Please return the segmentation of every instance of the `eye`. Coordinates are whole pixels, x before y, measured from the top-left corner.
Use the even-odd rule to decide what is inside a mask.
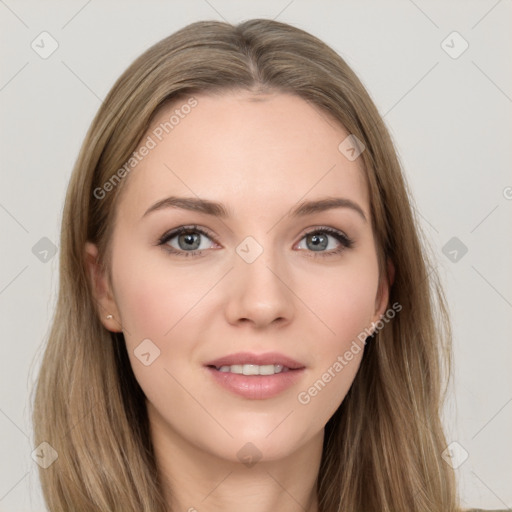
[[[166,233],[159,239],[157,245],[163,246],[167,252],[181,256],[200,256],[203,250],[211,249],[210,243],[204,241],[203,238],[213,240],[213,235],[207,230],[194,225],[192,226],[181,226]],[[305,240],[306,246],[305,248],[298,245],[298,249],[305,252],[308,256],[317,257],[333,256],[339,254],[353,246],[353,241],[340,231],[326,227],[321,227],[309,232],[305,234],[301,240]]]
[[[307,233],[300,241],[305,240],[306,248],[310,250],[305,253],[311,252],[317,254],[308,254],[308,256],[319,257],[333,256],[339,254],[353,246],[353,240],[340,231],[326,227],[321,227]],[[335,242],[330,242],[328,238],[335,239]],[[304,247],[299,247],[299,249],[304,250]],[[330,249],[332,250],[325,251],[325,249]],[[336,241],[339,245],[336,247]]]
[[[204,244],[202,238],[212,238],[212,235],[208,232],[196,226],[182,226],[163,235],[158,241],[158,245],[164,246],[164,249],[170,253],[182,256],[198,255],[204,250],[210,248],[208,243]],[[169,243],[176,239],[176,241],[171,244]]]

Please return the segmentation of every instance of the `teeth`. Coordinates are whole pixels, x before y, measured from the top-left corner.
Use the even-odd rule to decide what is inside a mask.
[[[250,375],[272,375],[278,373],[289,371],[289,369],[280,364],[272,365],[265,365],[243,364],[245,365],[240,365],[222,366],[216,369],[222,372],[227,372],[239,374]]]

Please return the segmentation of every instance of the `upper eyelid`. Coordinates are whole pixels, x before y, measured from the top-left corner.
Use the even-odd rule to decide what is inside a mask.
[[[177,236],[183,232],[199,232],[215,240],[216,236],[215,234],[206,228],[201,227],[196,225],[192,226],[185,225],[166,231],[159,239],[162,240],[173,238]]]

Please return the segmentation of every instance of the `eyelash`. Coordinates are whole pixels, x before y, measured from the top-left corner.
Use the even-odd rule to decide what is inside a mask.
[[[196,225],[191,226],[182,226],[164,234],[158,241],[157,245],[163,247],[168,253],[186,257],[200,255],[204,250],[186,251],[177,250],[169,246],[165,246],[169,240],[183,233],[199,233],[215,241],[213,235],[207,230],[200,228]],[[332,236],[340,242],[341,246],[337,249],[326,252],[320,251],[309,257],[328,257],[337,255],[348,249],[353,248],[354,242],[343,233],[332,228],[326,227],[320,227],[308,232],[303,235],[302,239],[309,235],[322,233],[326,233]],[[304,252],[316,252],[307,250]]]

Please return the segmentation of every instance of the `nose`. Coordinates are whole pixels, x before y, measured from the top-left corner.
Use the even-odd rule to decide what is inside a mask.
[[[253,262],[249,262],[235,253],[235,263],[226,286],[227,301],[225,311],[227,320],[231,324],[251,323],[254,327],[261,328],[275,323],[284,325],[292,320],[295,306],[295,296],[289,282],[290,278],[283,261],[279,262],[270,250],[265,250]]]

